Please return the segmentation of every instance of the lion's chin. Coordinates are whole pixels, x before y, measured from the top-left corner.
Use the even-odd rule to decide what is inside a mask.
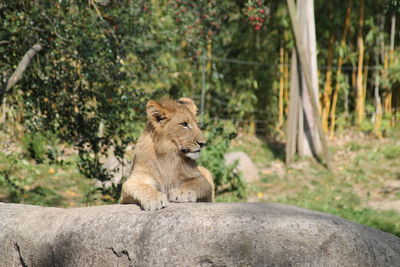
[[[189,153],[185,153],[186,157],[191,158],[189,159],[195,160],[199,159],[200,155],[200,152],[187,152]]]

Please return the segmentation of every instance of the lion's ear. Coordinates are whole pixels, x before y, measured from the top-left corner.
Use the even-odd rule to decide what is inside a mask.
[[[197,115],[198,109],[196,105],[192,99],[187,97],[181,97],[178,101],[178,103],[185,105],[194,115]]]
[[[165,119],[168,112],[169,111],[158,102],[153,100],[150,101],[149,100],[146,106],[146,110],[148,118],[150,121],[159,122]]]

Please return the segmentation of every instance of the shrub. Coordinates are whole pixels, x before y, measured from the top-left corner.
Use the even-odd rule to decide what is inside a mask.
[[[228,152],[231,140],[236,137],[236,133],[231,131],[227,131],[222,123],[213,123],[209,121],[204,124],[204,130],[207,140],[207,146],[203,150],[198,163],[210,170],[213,176],[217,196],[219,194],[229,193],[232,197],[231,200],[245,198],[246,194],[246,189],[242,174],[236,171],[237,162],[228,166],[225,165],[224,155]]]
[[[31,165],[29,162],[13,154],[6,156],[0,154],[0,158],[1,162],[0,167],[0,187],[7,189],[8,197],[11,202],[20,203],[26,203],[45,206],[60,206],[64,198],[51,189],[39,185],[33,186],[35,178],[35,174],[38,170],[34,167],[36,164]],[[21,170],[27,168],[29,172],[21,174]]]

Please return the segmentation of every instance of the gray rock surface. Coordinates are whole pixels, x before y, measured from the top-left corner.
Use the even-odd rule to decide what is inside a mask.
[[[132,162],[128,161],[124,159],[120,161],[114,156],[112,156],[108,158],[107,159],[103,165],[103,169],[104,168],[109,171],[113,178],[109,181],[105,181],[103,182],[99,180],[95,183],[96,187],[110,187],[113,185],[111,184],[117,185],[120,183],[123,177],[124,177],[128,178],[132,170]]]
[[[0,203],[0,266],[186,266],[386,266],[400,266],[400,239],[390,234],[375,230],[334,216],[286,205],[266,203],[209,203],[171,204],[165,209],[153,212],[141,211],[137,205],[115,205],[68,209]]]
[[[238,161],[237,170],[241,171],[243,174],[245,181],[250,182],[257,181],[259,178],[258,168],[257,167],[250,158],[247,154],[241,151],[237,151],[235,152],[231,152],[227,153],[224,155],[225,163],[226,165],[230,165],[234,163],[236,160]]]

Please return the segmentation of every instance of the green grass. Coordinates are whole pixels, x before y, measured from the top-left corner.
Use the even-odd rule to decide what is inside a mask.
[[[400,213],[395,211],[381,211],[370,208],[362,207],[360,198],[349,190],[338,188],[331,190],[327,190],[328,188],[325,183],[325,186],[317,186],[318,189],[309,193],[302,191],[301,193],[282,199],[278,200],[278,202],[294,205],[308,209],[320,211],[342,217],[349,220],[375,228],[387,232],[389,232],[400,237]]]
[[[391,147],[387,147],[383,152],[384,157],[389,160],[396,159],[400,159],[400,146],[395,146]]]
[[[29,159],[22,153],[14,153],[10,155],[6,155],[0,152],[0,191],[1,201],[46,206],[59,206],[63,207],[72,206],[80,206],[84,204],[84,195],[90,190],[90,181],[81,175],[78,170],[76,164],[76,155],[70,155],[62,165],[63,166],[47,163],[37,163],[36,160]]]
[[[400,200],[400,192],[389,195],[384,195],[378,191],[386,186],[385,182],[400,179],[400,145],[398,139],[390,138],[381,141],[369,138],[355,138],[349,142],[344,142],[336,146],[332,150],[340,155],[334,159],[334,172],[328,171],[322,166],[311,160],[301,159],[291,167],[285,167],[282,175],[272,169],[268,169],[272,160],[280,160],[276,158],[269,158],[272,153],[267,146],[256,146],[265,150],[260,154],[267,156],[263,164],[269,171],[261,177],[255,190],[249,193],[251,197],[262,201],[286,203],[339,216],[349,220],[400,236],[400,212],[376,210],[368,206],[369,200]],[[254,144],[241,144],[238,150],[242,148],[254,147]],[[262,163],[261,159],[257,157],[254,161]]]
[[[357,151],[365,149],[371,149],[371,146],[367,144],[362,144],[356,141],[351,141],[347,146],[350,151]]]

